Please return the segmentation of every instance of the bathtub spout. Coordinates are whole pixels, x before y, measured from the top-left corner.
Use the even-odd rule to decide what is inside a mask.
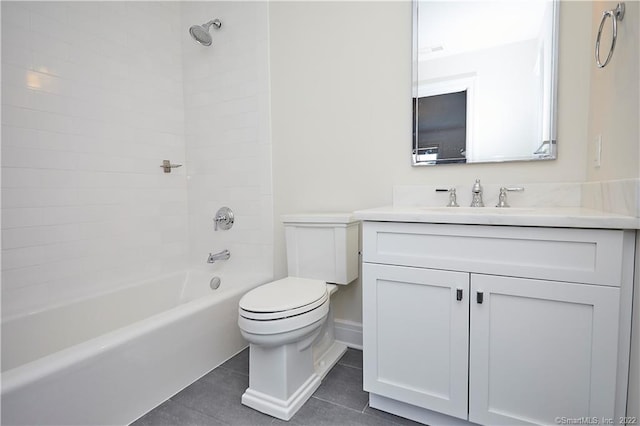
[[[227,250],[220,251],[222,252],[211,254],[213,253],[209,253],[209,256],[207,260],[208,263],[213,263],[217,261],[218,260],[228,260],[230,257],[230,252],[231,251]]]

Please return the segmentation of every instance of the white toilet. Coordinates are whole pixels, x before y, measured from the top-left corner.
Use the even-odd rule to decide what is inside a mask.
[[[348,214],[307,214],[282,216],[285,232],[289,277],[260,286],[245,294],[239,303],[239,317],[238,322],[242,335],[250,344],[250,362],[249,387],[242,396],[242,403],[257,410],[284,420],[289,420],[320,385],[321,380],[346,350],[346,345],[335,342],[332,310],[330,306],[330,296],[338,290],[337,284],[347,285],[358,277],[358,264],[359,224]]]

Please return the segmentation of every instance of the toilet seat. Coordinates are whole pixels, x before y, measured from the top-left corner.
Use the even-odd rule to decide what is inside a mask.
[[[243,333],[263,335],[284,333],[303,328],[326,318],[329,308],[329,292],[325,281],[292,277],[288,277],[256,288],[245,294],[239,303],[239,314],[238,323]]]
[[[304,314],[318,308],[328,301],[329,293],[325,281],[292,277],[288,277],[258,287],[245,294],[239,303],[239,312],[241,317],[252,320],[261,321],[268,321],[288,318]]]
[[[307,313],[317,308],[323,304],[328,300],[328,294],[325,294],[319,299],[309,304],[300,307],[285,311],[267,312],[263,313],[259,312],[248,311],[241,308],[239,310],[240,316],[245,317],[243,318],[259,321],[268,321],[289,318]]]

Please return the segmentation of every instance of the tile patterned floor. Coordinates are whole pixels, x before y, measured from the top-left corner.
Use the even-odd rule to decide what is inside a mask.
[[[368,393],[362,390],[362,351],[349,349],[334,368],[329,372],[318,389],[289,422],[279,420],[249,408],[241,404],[241,396],[248,386],[248,348],[206,375],[133,423],[132,426],[193,425],[237,425],[241,426],[258,425],[364,425],[418,425],[418,423],[368,407]]]

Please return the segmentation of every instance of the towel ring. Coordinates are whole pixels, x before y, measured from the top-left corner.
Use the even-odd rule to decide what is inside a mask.
[[[622,21],[625,13],[625,4],[623,2],[617,4],[616,8],[612,10],[608,10],[603,13],[597,36],[595,48],[595,57],[598,68],[604,68],[610,61],[613,55],[616,43],[617,35],[617,20]],[[613,35],[610,50],[604,63],[601,63],[600,58],[600,43],[603,27],[608,16],[610,17],[612,22],[612,31]]]

